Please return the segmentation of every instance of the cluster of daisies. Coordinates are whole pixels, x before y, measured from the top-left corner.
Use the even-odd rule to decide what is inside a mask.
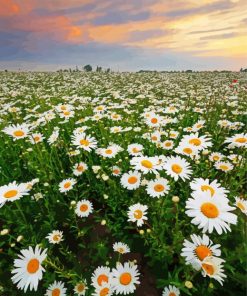
[[[146,224],[148,228],[152,225],[153,205],[158,199],[170,199],[177,184],[188,187],[190,194],[178,197],[173,196],[172,201],[178,202],[180,197],[185,205],[185,219],[189,219],[195,232],[181,242],[181,257],[191,269],[215,280],[222,284],[226,277],[224,265],[228,258],[221,258],[221,246],[214,243],[208,235],[216,234],[220,236],[230,231],[233,226],[237,224],[237,210],[247,215],[247,200],[239,196],[231,199],[230,185],[225,188],[219,180],[237,172],[244,161],[243,152],[247,147],[247,134],[242,131],[245,124],[236,120],[236,116],[247,114],[238,104],[238,91],[246,91],[235,81],[230,86],[217,82],[216,87],[224,91],[225,97],[219,99],[222,105],[230,110],[223,109],[220,117],[211,109],[209,96],[207,88],[196,86],[196,91],[191,86],[187,89],[189,77],[173,76],[154,77],[148,84],[149,76],[136,76],[134,81],[130,78],[126,80],[129,84],[120,91],[114,82],[114,74],[111,82],[88,76],[75,77],[70,95],[64,95],[71,87],[70,76],[64,76],[64,81],[51,80],[58,88],[46,82],[49,91],[42,87],[38,90],[31,85],[9,84],[2,91],[12,97],[11,103],[8,98],[2,98],[2,109],[0,113],[1,129],[7,143],[14,147],[20,146],[27,153],[45,153],[52,156],[63,149],[64,154],[70,165],[52,180],[58,194],[63,195],[67,207],[73,210],[77,221],[86,221],[89,215],[94,215],[96,202],[92,199],[83,198],[78,195],[72,200],[70,193],[80,185],[85,175],[93,173],[99,181],[104,183],[112,178],[126,195],[126,203],[118,205],[125,207],[125,221],[141,233],[140,228]],[[86,277],[73,284],[73,293],[78,295],[108,296],[133,294],[142,282],[141,268],[133,261],[122,262],[121,254],[130,253],[130,247],[122,242],[115,242],[112,250],[118,253],[119,260],[113,264],[102,263]],[[49,249],[43,249],[41,244],[21,249],[12,266],[12,280],[18,289],[37,291],[46,269],[55,267]],[[41,183],[37,177],[29,182],[6,181],[0,188],[0,206],[3,211],[13,202],[29,196],[36,202],[44,197],[40,191],[31,195],[31,190],[36,183]],[[71,283],[58,278],[48,286],[45,282],[46,296],[64,296],[71,292]],[[61,228],[50,231],[43,236],[49,243],[57,246],[66,242],[66,235]],[[162,290],[162,296],[180,296],[179,286],[169,285]],[[217,117],[214,127],[206,131],[209,123],[205,114],[212,112]],[[158,97],[152,89],[154,85],[163,90],[163,98]],[[54,162],[63,162],[62,156],[58,155]],[[77,92],[76,88],[82,84],[85,89]],[[200,168],[201,162],[208,171],[202,172]],[[129,197],[133,192],[136,198],[134,203]],[[31,106],[31,94],[36,98]],[[19,202],[15,204],[21,211]],[[122,79],[126,79],[125,75],[120,74]],[[33,79],[31,74],[27,81]],[[17,156],[21,159],[24,153]],[[166,80],[172,82],[167,85]],[[100,192],[105,198],[105,193]],[[227,111],[230,116],[226,117]]]

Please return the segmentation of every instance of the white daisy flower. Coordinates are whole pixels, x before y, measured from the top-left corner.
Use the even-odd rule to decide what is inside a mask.
[[[175,179],[175,181],[177,181],[179,177],[184,181],[185,179],[189,179],[192,172],[190,165],[187,161],[179,156],[173,157],[172,155],[171,157],[167,157],[165,164],[163,166],[166,171],[166,173]]]
[[[64,296],[68,295],[66,293],[67,289],[64,287],[64,283],[60,281],[55,281],[53,284],[49,285],[49,286],[46,292],[45,296]]]
[[[237,216],[229,212],[235,209],[234,207],[230,207],[226,201],[227,200],[215,196],[213,199],[209,191],[206,191],[201,193],[196,197],[188,199],[186,203],[186,209],[187,209],[186,213],[188,216],[193,218],[191,223],[198,226],[198,228],[202,228],[204,233],[207,232],[212,233],[214,229],[215,229],[219,235],[223,232],[231,231],[229,224],[237,224]]]
[[[89,152],[97,147],[97,142],[95,138],[90,136],[91,135],[86,135],[85,133],[81,133],[72,136],[72,145],[74,145],[78,147],[78,148],[82,148],[87,151]]]
[[[7,184],[9,185],[4,185],[0,187],[0,207],[4,205],[6,201],[7,202],[12,202],[19,199],[25,195],[28,195],[29,189],[26,183],[17,184],[15,180],[14,182]]]
[[[130,155],[135,156],[140,156],[142,155],[143,145],[134,143],[135,144],[132,144],[128,145],[128,146],[127,150]]]
[[[49,242],[52,244],[59,244],[62,240],[63,242],[63,232],[58,230],[53,230],[51,233],[50,232],[46,238],[50,241]]]
[[[226,261],[222,259],[212,256],[208,257],[207,257],[202,261],[201,265],[202,269],[202,275],[206,277],[207,275],[208,277],[216,279],[222,286],[223,284],[224,278],[226,278],[226,276],[223,269],[222,263]]]
[[[81,173],[84,173],[88,168],[87,164],[83,162],[79,162],[81,163],[76,163],[73,167],[73,173],[75,176],[79,176],[83,174]]]
[[[215,168],[224,172],[227,172],[232,170],[233,169],[233,165],[229,162],[225,162],[227,161],[223,162],[217,162],[214,164]]]
[[[180,293],[179,289],[174,286],[170,285],[167,287],[165,287],[162,293],[162,296],[179,296],[180,294]]]
[[[131,165],[134,166],[134,169],[140,171],[144,174],[146,174],[150,172],[155,173],[157,173],[157,171],[162,169],[162,167],[160,164],[159,158],[157,157],[152,157],[140,156],[136,156],[138,157],[133,157],[130,162]]]
[[[124,173],[121,177],[120,182],[123,187],[129,189],[127,190],[132,190],[136,189],[140,186],[141,178],[141,174],[139,172],[135,171],[129,171],[128,173]]]
[[[76,180],[73,178],[68,178],[70,179],[66,179],[59,183],[59,190],[61,193],[65,193],[71,190],[76,183]]]
[[[247,214],[247,200],[241,199],[243,198],[235,197],[235,204],[246,216]]]
[[[88,217],[93,211],[93,206],[91,202],[87,200],[83,199],[85,200],[82,200],[78,202],[77,201],[75,212],[78,215],[76,216],[83,217]]]
[[[108,267],[101,266],[97,268],[92,275],[91,280],[92,280],[92,284],[95,288],[102,287],[103,282],[104,283],[109,283],[110,285],[112,277],[111,272],[109,267]]]
[[[104,281],[103,281],[101,285],[101,286],[96,287],[96,289],[94,293],[93,292],[92,296],[109,296],[113,295],[113,293],[112,289],[111,284]]]
[[[28,137],[28,135],[30,131],[30,126],[28,124],[22,123],[24,124],[11,125],[4,128],[3,131],[6,134],[13,137],[13,140],[22,139]]]
[[[208,256],[217,256],[217,257],[221,255],[220,246],[219,244],[215,245],[213,245],[213,243],[205,233],[202,237],[193,234],[189,237],[191,237],[192,242],[191,242],[186,239],[184,241],[181,256],[185,257],[186,263],[187,264],[191,264],[198,271],[201,267],[201,261],[202,261]]]
[[[19,258],[14,260],[14,265],[15,269],[12,270],[11,273],[14,274],[11,279],[16,284],[18,289],[24,290],[25,293],[29,287],[31,291],[32,290],[37,291],[39,282],[42,278],[43,273],[45,270],[41,264],[45,259],[47,255],[46,253],[47,249],[41,250],[37,244],[34,250],[30,245],[28,249],[21,250],[21,255],[18,255]]]
[[[128,216],[128,221],[135,222],[137,222],[137,226],[139,227],[143,225],[144,224],[144,220],[147,220],[147,218],[146,216],[148,207],[139,203],[138,203],[129,207]]]
[[[113,249],[114,251],[119,253],[122,254],[129,253],[130,251],[130,249],[128,245],[124,243],[120,242],[117,242],[113,244]]]
[[[147,185],[147,186],[146,190],[148,194],[152,197],[159,197],[164,195],[167,194],[170,188],[170,187],[168,184],[168,180],[164,178],[157,178],[157,179],[149,181]]]
[[[87,285],[87,281],[84,279],[83,281],[79,282],[75,285],[74,290],[75,294],[82,296],[85,296],[86,292],[88,289]]]
[[[125,262],[123,266],[120,262],[112,271],[112,287],[114,291],[117,295],[120,294],[124,294],[124,295],[132,293],[136,290],[136,285],[140,284],[139,277],[139,272],[137,268],[137,265],[130,265],[130,263],[129,262]]]

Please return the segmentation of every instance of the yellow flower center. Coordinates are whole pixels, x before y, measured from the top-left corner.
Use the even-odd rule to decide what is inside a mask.
[[[221,165],[218,167],[224,171],[226,171],[230,168],[226,165]]]
[[[60,235],[54,235],[53,238],[54,241],[59,241],[60,239]]]
[[[89,141],[84,139],[82,139],[81,141],[80,139],[80,144],[83,146],[89,146]]]
[[[120,283],[123,285],[129,285],[132,279],[132,278],[131,274],[126,272],[127,273],[122,273],[120,277]]]
[[[81,283],[82,284],[78,284],[77,287],[77,291],[79,292],[83,292],[85,288],[85,285]]]
[[[35,259],[31,259],[28,263],[27,265],[27,269],[28,273],[31,273],[32,274],[37,272],[39,268],[39,266],[40,264],[38,259],[34,258]]]
[[[171,168],[173,169],[171,170],[177,174],[180,174],[182,171],[182,167],[181,166],[177,164],[173,164]]]
[[[128,183],[130,184],[134,184],[138,181],[137,177],[133,176],[132,176],[128,178]]]
[[[211,186],[207,185],[202,185],[201,188],[202,191],[208,191],[209,189],[211,196],[212,197],[213,197],[215,193],[215,191]]]
[[[191,154],[193,152],[191,148],[185,148],[184,147],[183,152],[187,154]]]
[[[150,138],[154,141],[157,141],[158,137],[157,139],[157,136],[153,136]]]
[[[135,210],[134,213],[134,217],[137,219],[141,219],[143,215],[143,212],[140,210]]]
[[[158,122],[157,118],[152,118],[151,121],[151,123],[156,124]]]
[[[15,135],[13,136],[20,137],[24,135],[24,132],[21,130],[17,130],[16,132],[15,130],[13,134]]]
[[[40,136],[35,136],[34,139],[35,142],[38,142],[40,140]]]
[[[78,171],[80,172],[84,171],[84,167],[82,165],[78,165],[77,168]]]
[[[98,276],[97,281],[100,286],[102,285],[102,282],[107,282],[108,284],[108,276],[104,274],[102,274]]]
[[[86,212],[88,209],[88,205],[86,204],[82,204],[80,207],[80,211],[82,212]]]
[[[235,142],[242,143],[246,143],[247,141],[247,139],[243,137],[239,138],[238,137],[235,141]]]
[[[153,166],[152,162],[148,160],[143,160],[140,162],[142,163],[140,164],[146,168],[151,169]]]
[[[238,204],[236,204],[238,208],[242,210],[243,212],[245,209],[245,205],[244,207],[243,203],[239,202],[236,203]]]
[[[175,296],[177,295],[173,292],[170,292],[168,296]]]
[[[203,262],[202,267],[205,271],[207,274],[212,275],[214,274],[214,269],[213,265],[205,263],[204,264]]]
[[[60,294],[60,289],[59,288],[55,288],[52,292],[52,296],[59,296]]]
[[[71,186],[71,182],[67,182],[64,184],[64,188],[66,188],[66,189],[70,187]]]
[[[106,287],[104,288],[100,291],[100,296],[107,296],[109,293],[109,288]]]
[[[171,142],[166,142],[165,145],[166,147],[170,147],[171,146]]]
[[[10,190],[6,192],[5,192],[3,196],[6,198],[11,198],[15,197],[18,193],[18,191],[16,190]]]
[[[206,217],[211,218],[215,218],[219,216],[219,211],[217,207],[216,207],[213,203],[207,202],[203,204],[202,203],[201,210],[201,211]]]
[[[197,146],[201,145],[201,140],[197,138],[193,138],[195,139],[192,139],[188,142],[191,144]]]
[[[212,254],[211,250],[207,247],[205,245],[202,245],[198,246],[195,250],[195,251],[199,259],[202,261],[208,256],[211,256]]]
[[[154,186],[154,190],[157,192],[161,192],[164,191],[165,187],[161,184],[158,184]]]
[[[109,155],[112,154],[113,151],[111,149],[107,149],[106,151],[105,149],[105,153]]]
[[[220,157],[216,155],[214,157],[213,155],[213,160],[216,161],[218,161]]]

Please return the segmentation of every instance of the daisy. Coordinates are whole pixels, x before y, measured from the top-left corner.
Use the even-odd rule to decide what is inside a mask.
[[[138,157],[133,157],[130,162],[131,165],[134,166],[135,170],[139,170],[140,171],[144,174],[146,174],[150,172],[155,173],[157,173],[157,170],[161,170],[162,168],[162,166],[160,166],[159,159],[158,157],[154,157],[136,156]]]
[[[88,167],[86,163],[82,162],[78,163],[76,163],[73,167],[73,173],[75,176],[79,176],[88,169]]]
[[[64,283],[60,281],[55,281],[54,283],[49,286],[46,292],[45,296],[66,296],[66,291],[68,290],[64,287]]]
[[[173,139],[175,139],[179,136],[179,132],[173,130],[169,132],[169,137]]]
[[[185,144],[185,145],[189,144],[195,146],[198,150],[202,150],[212,146],[212,141],[211,143],[210,139],[205,136],[199,136],[198,132],[193,134],[183,136],[182,141],[181,139],[181,144]]]
[[[120,242],[117,242],[113,244],[113,249],[114,251],[119,253],[122,254],[129,253],[130,251],[130,249],[128,245],[124,243]]]
[[[215,168],[224,172],[227,172],[232,170],[233,169],[233,165],[229,162],[225,162],[227,161],[223,162],[216,162],[214,166],[215,166]]]
[[[221,255],[220,246],[219,244],[215,245],[213,245],[213,243],[205,233],[202,237],[201,237],[194,234],[190,236],[192,241],[192,242],[189,241],[185,239],[183,244],[184,248],[182,250],[181,256],[185,257],[186,264],[191,264],[198,271],[201,267],[201,261],[202,261],[208,256],[217,256],[217,257]]]
[[[136,290],[136,284],[140,284],[139,277],[139,272],[137,269],[137,265],[130,265],[130,263],[129,262],[125,262],[123,266],[121,263],[118,263],[116,267],[112,271],[112,287],[114,291],[117,295],[120,294],[124,294],[124,295],[132,293]]]
[[[96,151],[96,153],[104,157],[108,158],[112,158],[116,156],[119,152],[123,150],[120,146],[116,144],[113,144],[111,145],[106,148],[98,148]]]
[[[191,158],[197,157],[198,155],[198,150],[196,146],[189,144],[184,143],[180,143],[178,147],[175,150],[175,151],[177,154],[181,154],[187,156],[189,156]]]
[[[108,283],[110,284],[112,276],[109,267],[99,266],[94,272],[91,279],[92,280],[92,284],[95,288],[102,287],[103,282],[104,283]]]
[[[170,150],[173,149],[174,145],[174,142],[170,140],[167,140],[165,141],[161,143],[160,142],[160,147],[166,150]]]
[[[81,133],[72,136],[72,145],[74,145],[78,147],[78,148],[82,148],[87,151],[89,152],[97,147],[97,142],[95,138],[90,136],[89,134],[88,137],[85,133]]]
[[[137,226],[139,227],[143,225],[144,224],[144,220],[147,220],[147,218],[146,216],[148,207],[139,203],[138,203],[129,207],[129,209],[127,213],[129,218],[128,221],[135,222],[137,222]]]
[[[246,149],[247,145],[247,134],[243,134],[244,133],[240,134],[237,134],[231,137],[227,138],[226,139],[224,143],[230,143],[229,148],[240,147],[245,147]]]
[[[12,270],[11,273],[14,274],[11,279],[17,285],[18,289],[24,290],[25,293],[29,287],[31,291],[32,290],[37,291],[39,281],[42,279],[43,272],[45,271],[41,264],[45,259],[47,255],[46,253],[47,249],[41,250],[37,244],[34,250],[30,245],[28,249],[21,250],[21,255],[18,255],[19,258],[14,260],[14,265],[15,269]]]
[[[179,289],[174,286],[170,285],[167,287],[165,287],[162,293],[162,296],[179,296],[180,294],[180,293]]]
[[[12,202],[19,199],[25,195],[29,195],[28,194],[29,189],[26,183],[17,184],[15,180],[14,182],[7,184],[9,185],[4,185],[0,187],[0,205],[3,205],[5,202],[10,201]]]
[[[196,192],[200,192],[209,191],[212,197],[216,196],[219,197],[221,196],[223,198],[227,197],[227,193],[229,193],[230,192],[223,187],[221,187],[221,184],[216,181],[218,180],[214,180],[211,182],[208,180],[210,179],[196,178],[190,183],[190,185],[191,189]]]
[[[48,143],[51,145],[55,143],[57,140],[59,136],[59,129],[57,128],[58,129],[54,129],[53,133],[51,135],[48,139]]]
[[[158,178],[156,179],[148,182],[148,184],[146,190],[148,194],[152,197],[159,197],[164,195],[167,194],[170,188],[170,187],[168,184],[168,180],[164,178]]]
[[[113,166],[112,169],[112,174],[113,176],[117,176],[121,175],[121,169],[117,166]]]
[[[66,179],[59,183],[59,191],[62,193],[68,192],[70,190],[74,188],[72,187],[76,184],[76,180],[73,178],[68,178],[70,179]]]
[[[205,121],[206,120],[200,120],[192,126],[193,131],[196,132],[204,127]]]
[[[120,181],[121,185],[125,188],[129,190],[133,190],[138,188],[140,185],[141,178],[141,174],[139,172],[135,171],[129,171],[128,173],[124,173],[121,178]]]
[[[63,242],[63,232],[58,230],[53,230],[51,233],[50,232],[46,238],[50,241],[49,242],[53,244],[57,244],[61,242],[62,240]]]
[[[153,128],[151,127],[158,127],[163,124],[162,123],[163,118],[160,116],[154,113],[151,113],[149,117],[146,118],[146,123],[149,127]]]
[[[78,202],[77,201],[75,212],[78,215],[76,216],[83,217],[88,217],[93,211],[93,206],[91,202],[87,200],[82,200]]]
[[[3,131],[6,134],[13,137],[14,140],[26,138],[28,135],[30,126],[24,123],[23,124],[11,125],[4,128]]]
[[[73,133],[74,135],[84,133],[88,128],[88,126],[82,126],[77,128],[73,131]]]
[[[86,280],[84,280],[82,281],[77,283],[75,287],[74,286],[74,291],[77,295],[81,295],[84,296],[86,292],[87,288],[88,289]]]
[[[109,296],[113,295],[113,290],[112,292],[111,284],[103,281],[101,285],[101,286],[96,287],[96,289],[94,293],[93,292],[92,296]]]
[[[212,153],[211,153],[209,157],[209,160],[213,162],[217,162],[222,160],[224,157],[224,155],[220,153],[216,152]]]
[[[246,216],[247,214],[247,200],[241,199],[243,198],[235,197],[235,204]]]
[[[133,156],[140,156],[142,155],[143,145],[139,144],[130,144],[127,149],[128,153]]]
[[[32,144],[36,144],[42,142],[44,139],[43,135],[40,133],[35,133],[33,134],[29,137],[30,141]]]
[[[192,172],[190,165],[187,161],[179,156],[173,157],[172,155],[171,157],[167,157],[165,164],[163,166],[166,171],[166,173],[175,179],[175,181],[177,181],[179,177],[184,181],[185,179],[189,179]]]
[[[223,269],[222,263],[226,261],[222,259],[212,256],[208,257],[205,257],[201,264],[202,270],[202,274],[204,277],[208,276],[215,279],[222,285],[223,285],[222,283],[226,277],[226,276]]]
[[[212,199],[210,191],[206,190],[208,191],[203,192],[197,196],[194,196],[194,198],[189,198],[186,203],[186,209],[189,209],[185,212],[188,216],[193,218],[191,223],[198,226],[198,228],[202,228],[204,233],[207,232],[212,233],[215,228],[218,234],[222,234],[222,232],[231,231],[229,224],[237,224],[237,216],[229,212],[235,209],[234,207],[230,207],[226,201],[226,200],[216,196]]]

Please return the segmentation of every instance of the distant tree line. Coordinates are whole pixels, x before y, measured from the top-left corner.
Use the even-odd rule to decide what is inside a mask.
[[[91,72],[93,71],[93,67],[89,64],[86,65],[81,68],[81,71],[78,67],[77,65],[75,69],[68,68],[70,69],[61,69],[56,72],[80,72],[82,71],[87,72]],[[110,73],[111,71],[111,69],[110,68],[104,69],[100,66],[98,66],[95,68],[95,72],[103,72]]]

